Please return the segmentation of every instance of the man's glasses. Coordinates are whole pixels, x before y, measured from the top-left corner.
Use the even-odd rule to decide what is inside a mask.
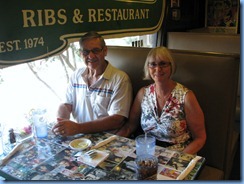
[[[96,55],[97,54],[101,53],[103,49],[104,48],[95,48],[90,50],[83,49],[85,50],[81,50],[81,52],[84,56],[88,56],[90,52],[91,52]]]
[[[161,61],[157,63],[155,62],[149,62],[148,65],[149,68],[156,68],[157,66],[161,68],[165,68],[171,65],[171,63],[169,62]]]

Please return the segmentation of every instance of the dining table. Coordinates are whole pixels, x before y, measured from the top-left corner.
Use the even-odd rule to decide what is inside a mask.
[[[53,134],[51,130],[49,130],[48,136],[44,138],[37,138],[34,136],[27,137],[24,142],[19,138],[15,145],[10,146],[15,147],[21,144],[21,147],[4,162],[0,166],[0,175],[4,180],[8,181],[23,180],[27,181],[40,180],[57,180],[61,181],[72,180],[137,180],[135,158],[136,160],[136,147],[134,139],[118,136],[107,132],[88,134],[78,134],[74,136],[63,137]],[[181,152],[170,150],[164,147],[156,146],[154,155],[158,158],[158,163],[157,180],[195,180],[204,166],[205,162],[205,158],[196,155],[192,155]],[[88,158],[83,156],[90,150],[92,146],[97,145],[112,137],[114,138],[99,146],[93,148],[102,155],[99,161],[94,163],[91,158],[87,159]],[[89,140],[90,145],[85,149],[74,149],[71,144],[72,141],[81,139],[84,140]],[[5,157],[11,152],[11,148],[9,151],[4,153],[0,159]],[[179,177],[184,173],[184,177]]]

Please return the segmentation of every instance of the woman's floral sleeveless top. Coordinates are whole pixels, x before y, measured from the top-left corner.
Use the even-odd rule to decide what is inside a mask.
[[[142,100],[141,106],[142,110],[141,121],[141,125],[143,130],[155,136],[157,140],[175,144],[167,148],[181,151],[191,142],[191,136],[187,126],[187,123],[185,118],[184,103],[185,95],[189,90],[181,84],[177,83],[175,87],[172,91],[163,108],[161,114],[158,114],[156,96],[155,88],[155,84],[152,84],[146,87],[145,86],[145,91],[144,96]]]

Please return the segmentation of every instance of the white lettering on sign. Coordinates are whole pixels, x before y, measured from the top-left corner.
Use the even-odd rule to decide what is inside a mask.
[[[35,48],[39,46],[44,46],[44,41],[43,37],[39,37],[41,38],[29,38],[22,40],[24,41],[19,40],[15,40],[3,42],[0,42],[0,53],[15,51],[22,50],[21,45],[23,45],[23,49],[30,49]]]
[[[88,9],[88,22],[121,21],[132,20],[149,19],[149,9]],[[23,20],[23,27],[25,28],[29,27],[44,26],[50,26],[58,24],[61,25],[67,23],[67,19],[66,10],[64,9],[60,9],[56,12],[52,9],[45,9],[43,10],[22,10]],[[80,10],[76,8],[73,12],[73,15],[72,20],[75,24],[84,22],[83,17],[84,17]]]
[[[34,48],[38,46],[38,45],[43,46],[44,46],[44,41],[43,37],[39,37],[41,38],[32,38],[24,39],[24,47],[25,49]]]
[[[20,50],[21,48],[19,47],[20,41],[21,40],[11,40],[13,41],[1,42],[0,43],[0,53],[6,52],[10,52],[14,50]]]
[[[54,10],[50,9],[46,9],[42,10],[37,10],[36,12],[32,10],[22,10],[23,18],[23,27],[28,27],[45,26],[49,26],[57,24],[63,25],[64,24],[67,22],[66,12],[67,11],[63,9],[59,9],[57,12],[57,14]]]
[[[149,17],[149,9],[88,9],[89,17],[88,23],[89,22],[99,22],[108,21],[129,20],[148,19]]]

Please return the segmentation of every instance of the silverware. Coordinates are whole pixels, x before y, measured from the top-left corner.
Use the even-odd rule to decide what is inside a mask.
[[[95,151],[94,149],[92,150],[87,151],[84,155],[92,159],[96,157],[97,155],[96,149]]]

